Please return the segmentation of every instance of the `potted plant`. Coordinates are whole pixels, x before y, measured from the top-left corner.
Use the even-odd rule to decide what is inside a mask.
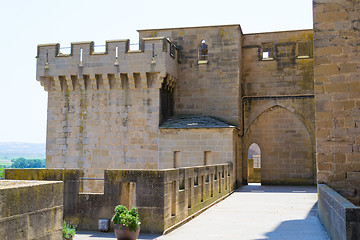
[[[63,224],[63,231],[62,229],[63,235],[63,240],[72,240],[75,234],[76,234],[76,229],[75,231],[76,226],[72,226],[64,221]]]
[[[140,225],[138,212],[137,208],[133,207],[129,210],[124,206],[123,205],[119,205],[115,207],[115,213],[112,219],[112,223],[114,224],[114,231],[117,238],[117,240],[129,240],[127,239],[135,240],[138,238],[140,230]]]

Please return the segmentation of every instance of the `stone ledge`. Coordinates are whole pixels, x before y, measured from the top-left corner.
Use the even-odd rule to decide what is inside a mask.
[[[336,192],[325,184],[318,184],[318,194],[319,202],[318,206],[319,210],[319,217],[322,223],[325,227],[331,238],[335,240],[339,239],[350,240],[360,239],[360,207],[356,206]]]

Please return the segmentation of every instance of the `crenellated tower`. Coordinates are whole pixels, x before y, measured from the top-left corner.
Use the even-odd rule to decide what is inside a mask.
[[[140,51],[129,51],[129,40],[106,41],[106,52],[94,52],[94,42],[71,43],[71,54],[61,54],[59,44],[38,45],[37,66],[37,79],[48,93],[48,114],[46,168],[77,168],[84,169],[87,178],[102,178],[104,169],[159,169],[158,152],[158,131],[159,124],[173,114],[174,109],[173,90],[175,86],[177,77],[177,47],[166,38],[143,38],[140,43]]]

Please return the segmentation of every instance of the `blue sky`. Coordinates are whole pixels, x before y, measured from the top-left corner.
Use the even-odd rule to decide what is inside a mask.
[[[46,126],[47,94],[35,79],[36,53],[37,44],[54,43],[60,43],[62,47],[69,47],[71,42],[82,41],[95,41],[95,45],[103,45],[106,40],[117,39],[130,39],[131,43],[138,43],[137,29],[143,29],[233,24],[240,24],[244,33],[249,33],[305,29],[312,28],[312,0],[239,0],[205,1],[186,0],[178,1],[147,0],[127,1],[119,0],[115,1],[71,0],[54,1],[50,0],[21,0],[19,1],[5,1],[1,4],[0,13],[1,51],[0,64],[1,68],[0,85],[0,142],[33,142],[44,143],[46,139]]]

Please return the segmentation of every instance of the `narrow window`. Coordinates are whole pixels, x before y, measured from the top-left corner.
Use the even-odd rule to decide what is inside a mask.
[[[214,178],[213,174],[210,175],[210,179],[211,187],[210,185],[211,191],[211,197],[213,197],[214,193]]]
[[[84,49],[80,48],[80,52],[79,59],[80,63],[79,61],[79,67],[83,67],[83,50]]]
[[[80,52],[80,61],[82,64],[83,58],[83,50],[81,47]]]
[[[191,188],[192,190],[191,181],[192,181],[190,177],[188,180],[188,190],[187,188],[188,194],[188,208],[191,208],[191,197],[192,199],[191,194]]]
[[[171,216],[175,216],[176,214],[176,181],[174,181],[172,182],[171,193]]]
[[[201,186],[200,184],[201,190],[201,202],[205,201],[204,200],[204,183],[205,185],[204,180],[204,176],[201,176]]]
[[[202,40],[200,45],[199,48],[199,54],[198,59],[199,59],[198,63],[201,64],[207,63],[208,57],[208,46],[205,41],[206,40]]]

